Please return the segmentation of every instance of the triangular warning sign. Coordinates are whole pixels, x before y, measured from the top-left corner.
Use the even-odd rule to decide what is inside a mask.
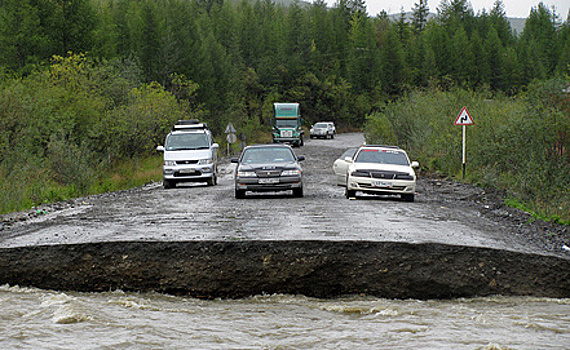
[[[460,113],[456,119],[454,123],[456,125],[472,125],[475,123],[474,122],[466,108],[464,106]]]

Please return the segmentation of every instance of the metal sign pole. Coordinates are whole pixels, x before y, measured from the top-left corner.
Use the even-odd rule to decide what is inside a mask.
[[[465,179],[466,171],[466,125],[463,125],[463,135],[462,154],[462,159],[463,175],[463,179]]]
[[[473,120],[469,114],[466,107],[463,108],[453,124],[462,126],[462,165],[463,179],[465,179],[466,173],[466,126],[475,124]]]

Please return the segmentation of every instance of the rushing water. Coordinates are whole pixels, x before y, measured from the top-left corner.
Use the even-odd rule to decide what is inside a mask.
[[[29,288],[0,286],[0,349],[471,349],[570,349],[570,299],[522,298],[500,297],[439,301],[391,300],[368,297],[354,297],[328,300],[286,295],[257,296],[238,300],[203,300],[158,294],[140,294],[117,291],[106,293],[66,293]]]

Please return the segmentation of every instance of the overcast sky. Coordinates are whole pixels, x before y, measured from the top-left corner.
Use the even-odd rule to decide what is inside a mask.
[[[366,0],[368,14],[374,16],[383,10],[389,14],[400,13],[403,6],[405,12],[409,12],[413,9],[415,4],[420,0]],[[508,17],[528,18],[531,8],[539,6],[540,0],[502,0]],[[568,11],[570,7],[570,0],[543,0],[542,2],[550,8],[555,5],[556,12],[563,21],[567,19]],[[471,0],[470,2],[475,12],[476,13],[484,8],[488,13],[493,6],[495,0]],[[428,6],[431,12],[435,13],[442,0],[428,0]],[[329,3],[333,4],[337,2],[336,0],[328,0]]]

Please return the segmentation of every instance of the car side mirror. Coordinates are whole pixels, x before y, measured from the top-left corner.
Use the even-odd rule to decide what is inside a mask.
[[[160,145],[156,147],[156,150],[162,152],[166,151],[165,150],[164,146]]]
[[[353,159],[350,157],[345,157],[344,160],[348,163],[353,163]]]
[[[215,143],[213,143],[212,146],[212,148],[219,148],[219,144]]]
[[[231,161],[231,163],[239,163],[239,159],[237,158],[233,158],[229,161]]]
[[[301,155],[297,157],[297,160],[300,161],[304,161],[306,159],[305,156]]]
[[[412,161],[411,166],[413,168],[417,168],[419,167],[419,163],[416,161]]]

